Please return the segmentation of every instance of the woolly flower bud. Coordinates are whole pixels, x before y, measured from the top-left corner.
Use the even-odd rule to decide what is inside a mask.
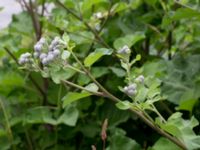
[[[20,58],[18,62],[20,65],[26,64],[25,63],[25,59],[24,58]]]
[[[137,89],[137,85],[134,83],[132,84],[128,85],[130,86],[125,86],[123,90],[124,90],[124,91],[128,96],[132,96],[136,94],[137,92],[136,87]]]
[[[31,55],[31,54],[27,52],[23,54],[19,57],[25,58],[29,58]]]
[[[61,52],[57,49],[56,48],[53,52],[53,54],[57,57],[60,53]]]
[[[127,45],[124,46],[120,49],[118,51],[119,54],[130,54],[131,51]]]
[[[47,50],[52,51],[54,50],[54,46],[53,45],[49,45],[49,49]]]
[[[129,96],[133,96],[133,95],[137,94],[137,90],[128,90],[127,93]]]
[[[42,45],[46,43],[46,40],[43,36],[39,41],[38,43],[42,44]]]
[[[21,54],[20,58],[19,59],[19,64],[23,65],[23,64],[27,63],[31,63],[32,62],[30,58],[31,56],[31,54],[27,52],[28,53]]]
[[[141,75],[139,76],[134,80],[141,83],[144,83],[144,77],[145,76]]]
[[[58,45],[59,43],[60,38],[59,37],[55,37],[51,43],[52,46],[54,47]]]
[[[48,59],[46,60],[50,61],[48,62],[53,61],[54,57],[55,56],[51,53],[49,53],[46,58]]]
[[[39,57],[40,59],[41,60],[42,60],[48,55],[44,53],[42,53],[42,55],[41,53]]]
[[[47,65],[49,63],[46,57],[42,59],[42,63],[43,65]]]
[[[42,49],[43,45],[39,43],[36,43],[34,46],[34,50],[38,52],[40,52]]]

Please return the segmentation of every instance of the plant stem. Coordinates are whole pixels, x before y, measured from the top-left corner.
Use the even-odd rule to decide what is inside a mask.
[[[153,105],[151,105],[155,113],[161,118],[164,123],[166,123],[167,122],[164,117],[160,114],[156,107],[152,104]]]
[[[72,66],[68,64],[63,67],[65,67],[69,68],[82,74],[85,74],[85,72],[79,69]]]
[[[26,128],[25,129],[25,134],[28,144],[30,150],[33,150],[32,141],[30,137]]]
[[[67,84],[73,87],[83,90],[98,96],[105,97],[107,96],[105,94],[100,92],[96,92],[89,90],[88,89],[81,86],[73,83],[67,80],[62,80],[62,82]]]
[[[0,106],[2,110],[5,120],[6,128],[8,134],[8,138],[10,142],[11,146],[12,144],[13,150],[16,150],[15,144],[14,146],[13,143],[14,140],[11,128],[8,117],[8,115],[3,102],[1,98],[0,99]]]
[[[62,85],[60,85],[58,95],[57,102],[57,106],[59,110],[61,108],[60,103],[62,91]]]

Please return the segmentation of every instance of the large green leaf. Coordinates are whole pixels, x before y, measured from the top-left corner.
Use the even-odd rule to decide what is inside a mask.
[[[192,18],[192,17],[200,19],[200,12],[196,10],[189,8],[179,8],[175,13],[173,17],[172,18],[173,20],[188,19]]]
[[[180,148],[176,145],[167,139],[162,137],[157,141],[156,142],[153,146],[154,147],[147,149],[150,150],[170,150],[168,149],[173,150],[181,150],[181,148]]]
[[[62,98],[63,103],[63,107],[65,107],[71,103],[75,101],[79,100],[86,97],[90,96],[91,94],[87,92],[77,93],[79,92],[70,92]]]
[[[91,64],[93,64],[101,58],[102,56],[107,55],[111,55],[112,54],[112,50],[111,49],[103,48],[99,48],[95,50],[95,51],[91,53],[85,58],[84,63],[86,67],[89,67],[93,65]]]
[[[194,105],[197,100],[200,96],[199,92],[195,92],[199,90],[200,86],[199,82],[198,81],[198,77],[200,74],[200,56],[198,55],[193,55],[185,57],[178,55],[170,62],[167,63],[167,75],[164,80],[164,83],[162,87],[162,92],[166,95],[167,95],[169,101],[176,104],[180,105],[180,109],[182,109],[187,110],[191,112]],[[190,103],[190,105],[184,105],[188,103]]]
[[[114,42],[114,47],[115,49],[119,49],[123,47],[125,45],[127,45],[129,47],[133,46],[134,44],[141,40],[145,38],[145,36],[143,32],[136,32],[136,33],[124,36],[124,37],[117,38]]]
[[[83,12],[89,10],[87,9],[91,9],[92,6],[98,4],[98,3],[107,2],[106,0],[84,0],[82,6],[82,10]]]

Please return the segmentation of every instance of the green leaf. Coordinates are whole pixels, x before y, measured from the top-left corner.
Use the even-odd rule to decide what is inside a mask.
[[[135,60],[134,58],[131,62],[131,65],[135,64],[136,62],[141,60],[141,55],[139,54],[137,54]]]
[[[159,120],[157,118],[156,123],[158,123],[161,128],[173,135],[177,137],[178,138],[183,140],[183,143],[185,143],[188,149],[199,149],[200,147],[200,136],[196,135],[192,129],[200,123],[193,117],[189,120],[185,120],[181,118],[182,113],[176,112],[178,113],[175,113],[171,116],[168,118],[167,123],[164,124]]]
[[[149,5],[154,6],[158,0],[145,0],[145,2]]]
[[[73,34],[72,32],[70,35],[70,39],[76,43],[77,45],[79,44],[83,44],[87,43],[85,44],[91,43],[94,39],[94,35],[90,32],[86,31],[82,31],[82,32],[77,33],[79,34],[75,33]]]
[[[127,9],[128,7],[127,3],[123,2],[119,2],[115,4],[114,4],[111,9],[111,13],[113,13],[114,14]]]
[[[95,83],[90,83],[89,85],[85,86],[85,90],[86,89],[92,92],[97,92],[99,88]]]
[[[60,80],[66,80],[72,77],[72,76],[77,72],[69,68],[61,68],[58,70],[51,70],[50,75],[51,73],[52,80],[57,84],[58,84],[62,81]]]
[[[181,101],[178,107],[176,108],[179,110],[189,110],[187,111],[192,112],[194,106],[198,100],[196,99],[187,99],[189,100]]]
[[[97,49],[93,52],[89,54],[90,55],[86,57],[84,61],[84,65],[87,67],[89,67],[101,58],[102,56],[107,55],[111,55],[113,51],[110,49],[103,48],[99,48]]]
[[[126,110],[130,108],[131,108],[131,103],[128,101],[121,101],[117,103],[116,102],[116,107],[122,110]]]
[[[125,45],[129,46],[127,47],[132,47],[133,45],[139,41],[144,39],[145,37],[144,33],[142,32],[135,32],[134,34],[126,35],[125,37],[121,37],[115,40],[114,43],[114,47],[115,49],[119,49],[123,47]]]
[[[98,4],[98,3],[107,2],[107,0],[84,0],[82,6],[82,10],[83,12],[87,11],[87,10],[92,8],[92,6]]]
[[[141,148],[139,144],[135,141],[132,139],[125,136],[125,131],[124,131],[120,129],[115,129],[113,132],[113,133],[110,140],[110,146],[106,149],[109,150],[141,150]]]
[[[123,77],[127,74],[126,73],[123,69],[115,67],[110,67],[110,68],[114,74],[118,76],[119,77]]]
[[[142,102],[144,102],[146,100],[149,89],[144,86],[140,87],[137,94],[135,98],[135,101]]]
[[[148,150],[170,150],[168,149],[173,150],[181,150],[181,148],[180,148],[176,145],[167,139],[162,137],[161,138],[160,137],[158,141],[156,141],[156,142],[153,146],[153,147]]]
[[[176,11],[173,17],[172,18],[173,20],[188,19],[195,18],[200,19],[200,12],[196,10],[188,8],[180,8],[177,10]]]
[[[35,107],[28,110],[24,118],[24,123],[27,124],[38,124],[45,123],[49,124],[56,125],[56,123],[57,123],[55,119],[52,118],[52,112],[51,112],[49,107],[43,106],[38,106],[40,107]]]
[[[69,126],[75,126],[77,122],[79,114],[78,110],[75,106],[71,105],[67,105],[69,106],[65,107],[65,111],[64,112],[59,118],[57,122],[57,124],[61,124],[62,123]]]
[[[69,44],[70,39],[68,34],[66,33],[64,33],[62,37],[63,40],[66,45],[70,45]]]
[[[68,59],[69,58],[71,53],[70,52],[65,50],[65,51],[62,52],[61,58],[64,60]]]
[[[65,107],[73,102],[81,99],[87,97],[91,95],[91,93],[85,92],[80,93],[76,92],[70,92],[62,98],[63,103],[63,107]]]
[[[137,9],[142,3],[142,1],[140,0],[130,0],[130,5],[132,9]]]

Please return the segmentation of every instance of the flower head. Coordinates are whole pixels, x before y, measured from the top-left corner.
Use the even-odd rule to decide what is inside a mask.
[[[125,86],[123,90],[124,90],[125,93],[129,96],[134,96],[137,92],[137,88],[136,90],[137,86],[134,82],[133,84],[131,84],[127,86]]]

